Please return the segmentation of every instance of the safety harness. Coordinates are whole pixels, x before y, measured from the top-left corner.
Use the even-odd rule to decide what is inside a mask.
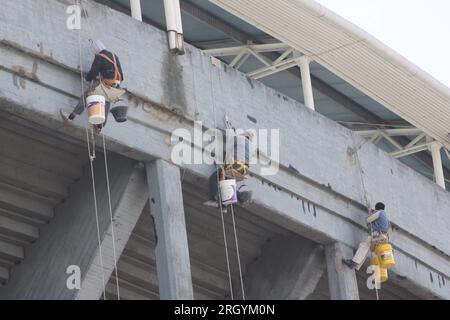
[[[100,56],[109,62],[114,65],[115,72],[114,77],[113,79],[104,79],[102,76],[101,81],[106,85],[112,87],[119,85],[122,81],[123,80],[118,67],[116,58],[115,54],[112,53],[113,59],[110,59],[107,55],[100,53],[99,56]]]

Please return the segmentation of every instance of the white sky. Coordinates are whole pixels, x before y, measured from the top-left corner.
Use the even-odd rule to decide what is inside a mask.
[[[414,63],[450,88],[450,0],[315,0],[367,31]]]

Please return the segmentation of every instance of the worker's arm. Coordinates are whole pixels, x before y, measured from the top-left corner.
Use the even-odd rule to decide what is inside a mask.
[[[117,65],[119,70],[118,70],[121,76],[123,82],[124,80],[124,76],[120,61],[118,57],[116,56],[117,61]]]
[[[373,222],[379,218],[380,216],[380,212],[378,212],[380,211],[376,212],[370,215],[366,220],[368,224],[372,223]]]
[[[93,63],[92,64],[90,71],[87,73],[85,79],[89,82],[95,80],[100,72],[101,68],[101,57],[98,55],[96,55]]]

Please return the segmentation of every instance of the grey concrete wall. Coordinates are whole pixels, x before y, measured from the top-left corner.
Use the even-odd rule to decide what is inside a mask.
[[[256,166],[255,177],[248,183],[256,192],[255,211],[270,220],[323,243],[338,241],[354,247],[364,236],[364,191],[357,159],[349,150],[364,142],[346,129],[256,81],[249,80],[239,72],[226,68],[212,68],[208,57],[193,47],[187,46],[187,55],[175,58],[168,53],[165,33],[98,4],[92,3],[87,6],[89,27],[82,30],[84,59],[83,68],[88,70],[90,59],[86,38],[93,36],[100,38],[121,57],[128,89],[132,94],[132,107],[129,123],[121,126],[111,123],[105,132],[114,150],[137,159],[146,160],[156,157],[170,159],[168,137],[173,129],[183,127],[192,130],[192,119],[202,120],[206,127],[212,127],[215,118],[220,127],[225,111],[237,128],[279,128],[281,138],[281,171],[275,176],[260,178]],[[1,23],[0,34],[0,98],[10,110],[22,105],[16,112],[82,138],[82,118],[76,123],[76,127],[62,128],[58,123],[57,109],[61,106],[69,110],[80,90],[78,78],[77,33],[65,29],[65,5],[55,0],[29,1],[6,1],[0,16]],[[365,188],[371,202],[382,200],[387,203],[389,216],[399,228],[392,238],[398,257],[405,262],[396,269],[397,273],[419,282],[420,286],[440,295],[450,297],[450,286],[439,286],[429,280],[429,272],[449,278],[450,274],[448,232],[450,228],[450,197],[448,193],[367,142],[359,152]],[[206,166],[192,166],[188,169],[196,175],[206,176],[212,169]],[[51,13],[52,19],[39,19]],[[246,116],[256,119],[255,123]],[[288,170],[291,165],[296,171]]]

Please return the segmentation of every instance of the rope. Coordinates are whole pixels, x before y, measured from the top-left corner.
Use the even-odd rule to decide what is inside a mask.
[[[362,145],[358,148],[357,149],[356,144],[354,140],[354,137],[352,135],[353,144],[355,147],[355,153],[354,153],[358,164],[361,181],[363,191],[363,195],[365,203],[367,209],[370,209],[370,203],[368,197],[368,195],[364,180],[362,165],[359,156],[358,152]],[[377,282],[377,278],[375,281],[375,288],[377,301],[379,300],[379,296]],[[371,224],[370,223],[369,228],[371,236],[372,238],[373,233]]]
[[[228,248],[227,241],[226,230],[225,226],[224,215],[222,209],[222,201],[220,185],[219,174],[218,172],[217,176],[218,190],[218,194],[219,210],[221,215],[222,229],[223,232],[226,258],[227,267],[229,282],[231,299],[234,300],[233,288],[232,281],[230,263]],[[218,167],[217,165],[216,168]]]
[[[222,202],[220,185],[219,174],[220,174],[219,169],[220,169],[219,165],[215,162],[216,169],[217,173],[218,195],[218,199],[219,205],[218,207],[221,215],[222,228],[224,239],[225,252],[226,258],[228,277],[229,282],[231,299],[234,300],[233,288],[232,281],[229,256],[227,240],[224,216],[222,209]],[[216,119],[215,100],[213,81],[212,72],[212,68],[210,68],[210,73],[211,95],[212,100],[213,114],[214,127],[217,131]]]
[[[240,279],[242,294],[242,295],[243,300],[247,300],[245,298],[245,294],[243,281],[243,277],[242,273],[240,257],[238,241],[236,228],[234,212],[234,208],[232,204],[229,206],[231,207],[232,219],[234,232],[235,242],[237,254],[238,263]]]
[[[109,208],[110,219],[112,234],[112,239],[113,253],[115,272],[116,283],[117,293],[118,300],[120,300],[119,277],[118,274],[117,261],[115,239],[115,228],[113,218],[112,208],[111,195],[109,179],[109,173],[107,159],[107,154],[106,143],[104,134],[102,134],[103,146],[104,157],[106,177],[107,187],[108,198]]]
[[[233,203],[229,206],[231,207],[231,211],[234,234],[237,256],[238,264],[240,280],[242,296],[242,299],[245,300],[245,292],[244,288],[242,270],[240,258],[240,254],[238,242],[237,232],[235,220],[234,209]],[[230,122],[227,115],[225,115],[225,124],[227,129],[231,129],[236,133],[235,129]]]
[[[93,130],[91,130],[91,135],[93,143],[93,153],[90,152],[90,146],[88,133],[88,129],[86,128],[87,141],[91,168],[91,176],[93,185],[93,189],[95,209],[97,230],[97,235],[99,248],[101,268],[102,270],[103,297],[106,301],[106,296],[105,291],[106,287],[104,271],[103,257],[100,233],[98,209],[95,186],[94,169],[93,162],[95,158],[95,139]],[[103,148],[105,165],[105,169],[107,188],[109,210],[112,235],[113,256],[118,301],[120,297],[119,281],[117,263],[115,230],[112,209],[111,193],[110,189],[109,174],[107,156],[105,136],[102,133]],[[84,84],[84,75],[82,69],[81,33],[81,29],[78,34],[78,42],[80,61],[81,76],[82,96],[84,107],[86,107]],[[81,10],[84,10],[83,3],[79,0],[77,0],[77,4],[79,5]],[[92,38],[92,30],[90,27],[89,22],[86,23]]]
[[[86,137],[88,153],[90,162],[90,166],[92,186],[93,193],[95,214],[96,220],[97,238],[98,242],[100,258],[100,262],[102,273],[103,297],[106,301],[106,294],[105,290],[106,286],[105,280],[103,258],[101,241],[100,232],[99,221],[97,200],[95,184],[95,179],[93,162],[95,158],[95,145],[93,150],[93,154],[91,154],[91,148],[88,128],[86,126]],[[81,28],[78,33],[78,43],[80,66],[81,87],[82,93],[82,99],[84,107],[86,107],[85,95],[84,84],[84,74],[82,68],[82,61],[81,38]],[[77,4],[81,7],[80,1],[77,0]]]

